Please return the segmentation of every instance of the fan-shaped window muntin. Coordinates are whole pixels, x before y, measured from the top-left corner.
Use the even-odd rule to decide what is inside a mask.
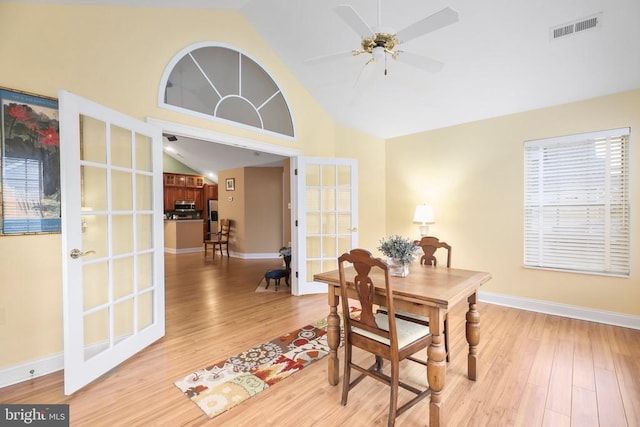
[[[163,107],[195,115],[259,129],[293,138],[294,134],[293,120],[287,103],[280,89],[267,72],[252,59],[243,53],[226,46],[207,44],[199,44],[188,48],[176,55],[165,70],[159,96],[159,104]]]

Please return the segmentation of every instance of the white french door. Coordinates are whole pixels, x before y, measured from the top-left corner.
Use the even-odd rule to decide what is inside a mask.
[[[71,394],[127,359],[164,335],[164,276],[162,204],[162,152],[161,131],[155,127],[65,91],[59,91],[61,142],[63,306],[64,334],[64,394]]]
[[[291,271],[297,271],[297,280],[293,280],[292,294],[297,295],[327,292],[327,285],[313,281],[313,275],[325,271],[337,269],[337,257],[358,245],[357,221],[358,217],[357,202],[358,193],[357,178],[357,163],[355,159],[299,157],[293,159],[292,180],[297,201],[295,208],[292,234],[296,243],[294,263]]]

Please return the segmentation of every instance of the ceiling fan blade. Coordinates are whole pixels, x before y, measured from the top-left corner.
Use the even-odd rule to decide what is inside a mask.
[[[439,29],[454,23],[458,21],[458,13],[454,10],[450,8],[446,8],[425,18],[397,32],[397,37],[400,44],[420,36]]]
[[[309,58],[302,61],[307,64],[311,64],[321,62],[336,60],[344,58],[354,56],[353,51],[348,51],[344,52],[341,52],[325,55]]]
[[[339,5],[332,9],[336,14],[362,38],[370,37],[374,35],[374,31],[370,27],[358,13],[349,5]]]
[[[408,52],[403,51],[397,56],[397,60],[414,67],[423,70],[434,73],[440,71],[443,67],[443,63],[434,59],[419,55]]]

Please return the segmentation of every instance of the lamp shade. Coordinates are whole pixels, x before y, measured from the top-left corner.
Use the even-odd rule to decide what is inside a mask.
[[[434,218],[433,207],[426,205],[418,205],[415,210],[413,220],[414,223],[429,224],[434,223]]]

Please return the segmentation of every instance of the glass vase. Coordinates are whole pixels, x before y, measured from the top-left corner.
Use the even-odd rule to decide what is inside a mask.
[[[389,275],[396,277],[406,277],[409,273],[409,264],[404,264],[397,260],[393,258],[387,257],[387,264],[389,268]]]

